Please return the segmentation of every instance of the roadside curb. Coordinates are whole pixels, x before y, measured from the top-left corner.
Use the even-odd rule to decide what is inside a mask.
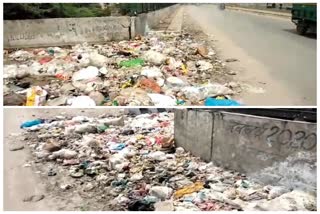
[[[247,12],[263,15],[275,16],[283,18],[289,19],[291,18],[291,14],[285,13],[274,12],[261,10],[253,9],[244,8],[231,6],[226,6],[226,9],[230,10],[234,10]]]

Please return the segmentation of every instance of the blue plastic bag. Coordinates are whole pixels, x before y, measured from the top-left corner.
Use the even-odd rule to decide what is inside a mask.
[[[44,120],[42,119],[35,119],[37,120],[33,120],[27,121],[21,124],[20,128],[26,128],[30,127],[44,123]]]
[[[114,144],[111,148],[111,150],[114,150],[119,151],[126,147],[126,144],[122,143],[119,144],[115,145]]]
[[[228,99],[218,99],[210,97],[206,99],[204,104],[206,105],[204,106],[241,106],[241,104],[234,100]]]

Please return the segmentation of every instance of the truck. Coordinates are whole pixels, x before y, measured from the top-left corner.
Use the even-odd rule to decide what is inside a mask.
[[[296,30],[298,34],[302,35],[306,34],[308,30],[313,31],[311,32],[316,32],[317,22],[317,7],[316,3],[306,3],[304,4],[293,4],[291,12],[292,16],[291,20],[296,26]]]

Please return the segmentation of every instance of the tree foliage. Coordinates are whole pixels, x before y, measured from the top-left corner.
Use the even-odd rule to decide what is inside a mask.
[[[102,9],[100,5],[96,3],[4,3],[4,19],[7,20],[31,19],[52,18],[90,17],[94,17],[109,16],[111,13],[109,8]]]

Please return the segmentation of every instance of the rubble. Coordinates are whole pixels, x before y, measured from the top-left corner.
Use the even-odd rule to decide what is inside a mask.
[[[159,106],[178,105],[204,105],[204,101],[209,96],[206,92],[202,93],[200,89],[211,84],[221,88],[218,92],[222,95],[236,96],[241,92],[241,88],[235,92],[228,84],[235,73],[228,70],[215,54],[213,49],[209,47],[203,41],[199,42],[189,34],[183,33],[156,31],[150,31],[148,35],[128,41],[112,42],[104,44],[78,44],[71,47],[57,47],[11,50],[5,51],[4,80],[4,101],[5,105],[50,106],[61,106],[68,105],[76,107],[107,106],[150,106],[155,105]],[[263,89],[246,86],[242,90],[249,90],[253,93],[264,93]],[[160,94],[150,98],[150,94]]]
[[[33,161],[27,163],[35,165],[40,172],[56,180],[52,191],[62,191],[64,195],[78,193],[86,200],[91,198],[106,206],[106,210],[159,211],[183,211],[250,210],[299,210],[316,209],[314,195],[300,192],[295,189],[289,189],[284,186],[265,185],[254,182],[243,174],[235,171],[230,171],[203,161],[199,158],[193,156],[181,147],[176,147],[174,140],[173,113],[164,112],[135,115],[125,115],[116,117],[104,115],[97,117],[85,117],[80,115],[73,117],[56,115],[55,117],[38,120],[31,125],[21,127],[24,131],[21,135],[26,147],[29,147],[33,155]],[[274,204],[281,199],[281,204]],[[55,188],[57,183],[59,188]],[[300,199],[303,194],[304,199]]]

